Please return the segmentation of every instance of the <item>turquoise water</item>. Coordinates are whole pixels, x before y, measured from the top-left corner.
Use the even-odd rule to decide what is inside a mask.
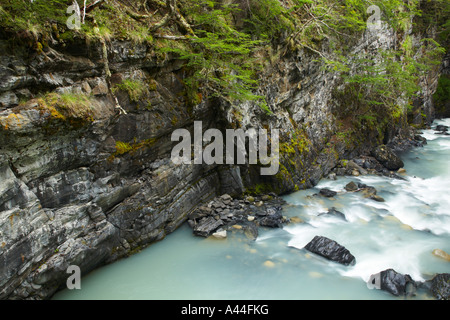
[[[435,135],[433,130],[426,130],[423,135],[428,139],[428,145],[403,154],[406,181],[374,176],[340,177],[335,181],[324,179],[316,188],[291,194],[285,197],[288,204],[284,207],[285,216],[299,217],[303,222],[288,225],[281,229],[261,229],[257,241],[250,241],[238,231],[229,234],[226,240],[205,239],[193,236],[190,228],[186,224],[162,241],[133,256],[92,272],[81,279],[81,290],[63,290],[53,297],[60,300],[135,299],[243,300],[314,299],[404,299],[376,289],[369,289],[366,283],[371,274],[392,268],[401,273],[408,274],[416,281],[428,280],[436,273],[450,272],[450,263],[431,254],[436,247],[450,253],[450,136]],[[345,246],[356,258],[356,265],[348,267],[325,260],[302,249],[315,235],[327,236]],[[349,181],[361,182],[375,187],[386,202],[377,202],[366,199],[359,193],[347,193],[344,188]],[[339,192],[334,199],[312,196],[323,186]],[[317,214],[327,211],[332,206],[346,215],[346,221],[335,217]],[[415,299],[431,299],[423,292],[419,291]],[[450,125],[450,118],[436,123]]]

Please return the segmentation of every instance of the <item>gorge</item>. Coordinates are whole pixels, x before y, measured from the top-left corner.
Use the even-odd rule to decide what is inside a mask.
[[[85,9],[82,1],[19,1],[1,0],[0,5],[0,241],[0,299],[49,299],[65,287],[68,267],[75,264],[86,275],[140,256],[135,254],[151,244],[150,250],[178,238],[185,253],[177,251],[176,260],[199,248],[211,252],[198,238],[186,240],[186,222],[197,209],[224,195],[243,201],[249,197],[278,196],[295,205],[297,192],[312,192],[318,186],[331,189],[378,154],[381,145],[387,155],[421,147],[431,133],[419,134],[418,130],[429,129],[435,119],[449,115],[448,94],[449,56],[448,51],[448,5],[446,1],[374,1],[382,9],[381,30],[367,30],[368,4],[364,1],[302,1],[298,0],[196,1],[89,1]],[[170,161],[174,143],[170,137],[177,128],[194,132],[195,121],[202,121],[202,130],[217,129],[224,134],[227,129],[279,129],[279,172],[275,175],[261,176],[262,164],[183,164]],[[394,189],[402,185],[401,174],[385,164],[378,175],[365,175],[359,182],[367,185],[388,183]],[[85,12],[80,30],[68,29],[66,8],[75,3]],[[435,224],[416,216],[400,217],[400,221],[420,230],[434,230]],[[295,226],[270,231],[292,233],[289,247],[306,245],[300,233],[311,235],[308,229],[297,232]],[[444,222],[438,229],[448,244],[448,209],[442,208]],[[284,249],[269,243],[268,253],[283,255]],[[362,232],[380,227],[370,223],[354,227]],[[263,243],[274,234],[265,232],[255,243]],[[443,131],[438,141],[448,141]],[[206,284],[216,276],[206,274]],[[380,195],[389,203],[390,193]],[[446,269],[436,261],[440,273]],[[166,293],[159,291],[157,298],[164,298]],[[445,252],[450,249],[438,241]],[[445,194],[447,183],[439,191]],[[361,277],[367,282],[369,273]],[[180,292],[182,298],[190,293]]]

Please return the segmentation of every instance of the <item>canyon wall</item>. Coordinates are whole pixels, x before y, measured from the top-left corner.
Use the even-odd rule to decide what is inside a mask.
[[[39,52],[11,44],[10,38],[4,36],[0,41],[0,197],[0,299],[47,299],[66,284],[67,268],[71,265],[78,265],[84,274],[103,265],[128,256],[171,233],[186,221],[188,214],[202,204],[221,194],[270,193],[283,194],[312,187],[347,159],[370,152],[377,144],[389,144],[399,137],[413,140],[414,132],[403,122],[389,126],[384,132],[369,128],[361,128],[359,137],[346,137],[346,118],[339,118],[339,112],[349,101],[337,93],[345,91],[345,87],[339,73],[326,69],[316,53],[306,48],[291,50],[276,45],[267,56],[267,63],[259,75],[258,93],[264,95],[272,113],[268,114],[255,103],[249,102],[233,105],[223,99],[199,97],[195,104],[188,103],[184,83],[185,74],[184,63],[171,53],[160,55],[145,44],[111,39],[107,42],[90,41],[80,38],[63,45],[55,41]],[[186,128],[192,132],[194,121],[203,121],[203,130],[217,128],[223,131],[229,128],[276,128],[280,130],[280,172],[274,176],[261,176],[257,165],[176,165],[170,159],[172,147],[171,134],[175,129]],[[362,54],[368,58],[379,59],[377,49],[397,46],[400,35],[386,28],[376,33],[365,32],[352,45],[351,55]],[[127,78],[146,85],[137,93],[120,86]],[[437,72],[422,86],[428,97],[436,84]],[[420,109],[427,114],[432,114],[432,104],[420,103]],[[324,42],[324,52],[331,51]]]

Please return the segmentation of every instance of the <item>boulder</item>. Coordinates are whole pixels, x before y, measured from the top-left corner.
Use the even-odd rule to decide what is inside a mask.
[[[227,238],[227,231],[225,230],[219,230],[212,234],[213,237],[217,239],[223,239]]]
[[[429,285],[429,290],[430,292],[436,299],[441,300],[450,300],[450,273],[445,273],[441,274],[438,274],[434,276],[432,280],[427,281]]]
[[[368,174],[367,170],[366,170],[361,166],[362,162],[356,160],[355,158],[355,160],[351,160],[347,162],[347,167],[348,171],[351,171],[354,176],[361,174],[364,175]],[[358,162],[360,163],[359,165]]]
[[[193,230],[194,234],[198,236],[207,237],[213,234],[217,229],[223,225],[223,221],[221,220],[216,220],[214,217],[210,216],[206,218],[201,219],[199,223],[194,226]]]
[[[333,197],[338,193],[327,188],[324,188],[319,191],[320,196],[321,195],[327,197]]]
[[[436,249],[432,251],[432,253],[433,255],[450,262],[450,254],[449,254],[446,252],[440,249]]]
[[[322,236],[315,236],[305,247],[305,249],[311,252],[319,255],[327,259],[347,266],[350,265],[355,265],[356,261],[355,257],[344,247],[335,241]]]
[[[371,276],[368,283],[372,287],[386,291],[396,296],[414,296],[416,292],[417,287],[417,283],[408,275],[404,275],[399,273],[392,269],[388,269],[378,273]]]
[[[373,150],[373,155],[377,161],[378,161],[385,167],[389,170],[396,171],[401,168],[405,166],[403,162],[390,148],[385,145],[380,145],[382,146],[379,146]]]
[[[263,216],[259,222],[260,226],[263,226],[273,228],[282,228],[282,225],[284,221],[281,210],[277,210],[276,208],[268,208],[266,211],[267,215]]]
[[[345,187],[345,190],[351,192],[351,191],[355,191],[358,190],[358,185],[354,182],[353,181],[349,182]]]

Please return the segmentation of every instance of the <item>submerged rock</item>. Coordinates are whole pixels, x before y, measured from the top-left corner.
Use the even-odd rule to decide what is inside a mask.
[[[449,254],[446,252],[440,249],[436,249],[432,251],[432,253],[433,255],[443,259],[450,262],[450,254]]]
[[[334,207],[330,209],[329,208],[328,212],[320,213],[319,216],[324,215],[328,215],[337,217],[341,219],[346,220],[345,214],[337,210]]]
[[[311,252],[319,255],[327,259],[347,266],[350,265],[355,265],[356,261],[355,257],[344,247],[335,241],[322,236],[315,236],[305,247],[305,249]]]
[[[385,202],[385,199],[378,195],[371,195],[370,198],[371,199],[378,202]]]

